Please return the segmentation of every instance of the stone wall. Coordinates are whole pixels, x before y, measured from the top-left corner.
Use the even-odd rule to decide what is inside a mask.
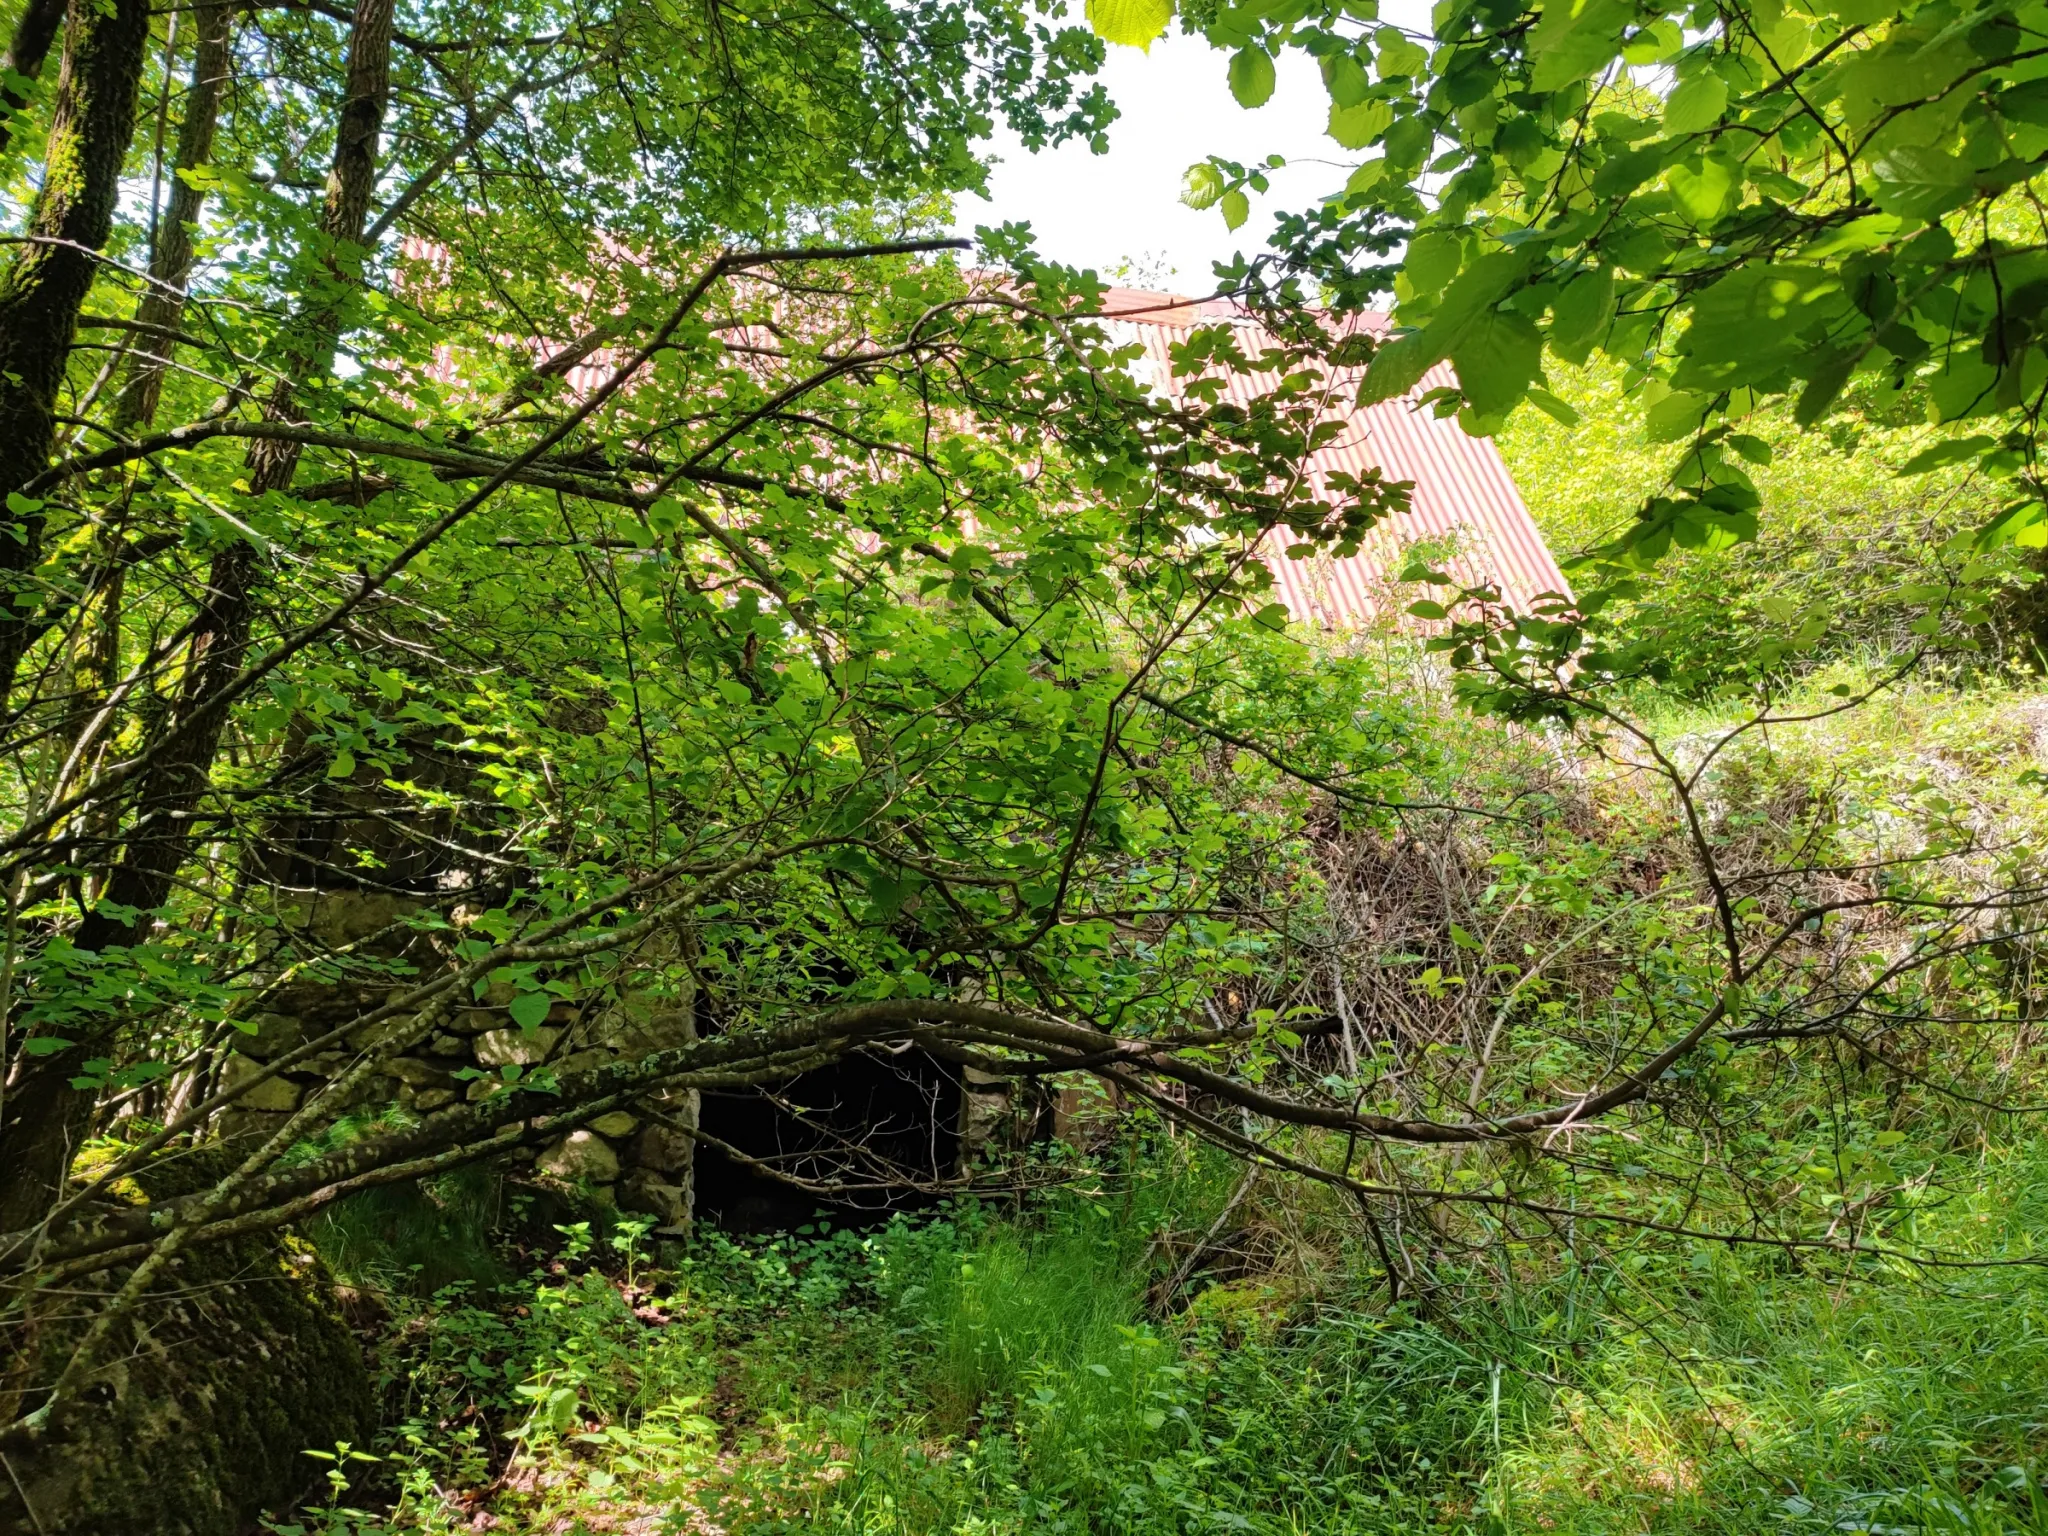
[[[623,1055],[636,1057],[695,1039],[693,1009],[640,996],[589,1008],[558,1002],[542,1024],[524,1029],[509,1016],[512,988],[499,985],[451,1018],[446,1026],[360,1085],[344,1110],[396,1104],[424,1116],[463,1099],[478,1100],[503,1083],[505,1068],[579,1074]],[[339,951],[352,946],[353,971],[332,967],[295,976],[268,991],[265,1010],[244,1021],[254,1032],[237,1035],[222,1071],[223,1087],[258,1074],[265,1063],[403,994],[412,985],[398,973],[418,939],[403,923],[416,901],[373,893],[329,891],[314,896],[296,926],[309,948]],[[552,1144],[511,1154],[541,1180],[572,1188],[596,1202],[652,1215],[663,1233],[686,1231],[693,1211],[694,1130],[699,1106],[695,1090],[678,1090],[597,1118]],[[347,1036],[347,1047],[322,1051],[250,1090],[221,1118],[221,1135],[236,1139],[269,1133],[279,1127],[305,1096],[349,1067],[389,1022]]]
[[[450,1019],[447,1025],[363,1084],[345,1109],[371,1109],[394,1104],[423,1115],[492,1092],[509,1068],[570,1074],[687,1043],[696,1037],[691,996],[636,993],[589,1007],[558,1002],[539,1025],[524,1029],[510,1017],[511,987],[498,985]],[[405,921],[419,899],[359,891],[313,892],[288,921],[302,952],[348,957],[282,978],[266,995],[264,1010],[245,1021],[254,1032],[237,1035],[221,1075],[225,1087],[254,1076],[273,1058],[340,1027],[411,988],[411,970],[437,963]],[[596,1118],[551,1144],[510,1154],[528,1176],[602,1204],[651,1216],[666,1236],[686,1232],[696,1210],[698,1093],[679,1089]],[[955,1167],[932,1172],[964,1173],[990,1153],[1017,1152],[1035,1135],[1036,1117],[1006,1082],[968,1069],[942,1112],[958,1120],[941,1128],[959,1149]],[[250,1089],[221,1120],[223,1137],[251,1137],[271,1133],[315,1090],[352,1064],[390,1022],[357,1031],[344,1048],[329,1049]],[[713,1168],[730,1174],[725,1158],[711,1156]]]

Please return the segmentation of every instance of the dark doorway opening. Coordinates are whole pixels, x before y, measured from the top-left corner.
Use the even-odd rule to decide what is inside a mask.
[[[704,1092],[700,1112],[700,1129],[761,1167],[737,1161],[712,1145],[699,1144],[695,1160],[696,1217],[740,1233],[783,1230],[809,1222],[821,1209],[848,1226],[879,1221],[892,1212],[925,1208],[940,1199],[961,1162],[962,1086],[957,1070],[920,1049],[860,1051],[774,1087]],[[828,1190],[805,1190],[770,1174],[768,1168]]]

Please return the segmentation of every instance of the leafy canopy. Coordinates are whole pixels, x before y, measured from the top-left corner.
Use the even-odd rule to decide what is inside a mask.
[[[2038,432],[2048,368],[2048,230],[2034,186],[2048,146],[2048,6],[1996,0],[1705,0],[1691,5],[1610,0],[1439,0],[1424,34],[1382,20],[1378,0],[1199,0],[1181,18],[1227,55],[1228,86],[1247,108],[1271,99],[1274,56],[1292,47],[1317,59],[1329,96],[1329,137],[1359,160],[1317,205],[1277,217],[1271,252],[1221,273],[1228,280],[1315,294],[1346,310],[1391,294],[1396,325],[1361,388],[1367,401],[1408,394],[1431,364],[1450,358],[1460,383],[1430,402],[1484,436],[1525,403],[1571,421],[1545,372],[1603,352],[1629,370],[1658,440],[1682,445],[1662,484],[1643,487],[1636,519],[1584,569],[1618,579],[1678,547],[1708,548],[1753,538],[1762,502],[1750,467],[1761,457],[1744,420],[1773,400],[1810,428],[1848,404],[1922,418],[1935,429],[1907,473],[1962,464],[2007,490],[1977,544],[2048,547],[2048,508],[2038,480]],[[1261,170],[1210,159],[1188,173],[1188,202],[1243,220],[1230,195],[1265,191]]]

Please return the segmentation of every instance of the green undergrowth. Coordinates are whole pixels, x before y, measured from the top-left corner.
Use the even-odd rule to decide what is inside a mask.
[[[358,1289],[428,1295],[457,1283],[489,1287],[510,1279],[510,1272],[496,1250],[493,1233],[502,1220],[500,1182],[481,1169],[467,1169],[428,1180],[369,1189],[322,1212],[314,1220],[310,1234],[339,1282]]]
[[[1269,1174],[1233,1205],[1242,1167],[1143,1124],[1096,1164],[1061,1154],[1054,1190],[1017,1206],[962,1204],[858,1231],[815,1225],[774,1238],[736,1240],[711,1230],[656,1252],[633,1222],[553,1223],[467,1177],[344,1203],[311,1232],[343,1279],[381,1294],[391,1318],[381,1349],[386,1429],[374,1447],[323,1448],[334,1487],[325,1504],[279,1524],[324,1536],[422,1531],[823,1533],[850,1536],[1103,1536],[1699,1533],[2048,1533],[2048,1277],[2035,1235],[2048,1229],[2048,1145],[2025,1118],[1902,1088],[1845,1055],[1817,1075],[1760,1055],[1728,1086],[1728,1115],[1755,1110],[1741,1167],[1761,1188],[1814,1191],[1815,1234],[1834,1211],[1872,1242],[1958,1260],[1938,1270],[1888,1258],[1684,1242],[1590,1219],[1514,1240],[1472,1207],[1414,1250],[1419,1273],[1394,1301],[1346,1203]],[[1809,826],[1844,863],[1953,846],[1952,862],[2030,859],[2048,831],[2042,698],[2019,681],[1890,689],[1854,712],[1828,711],[1883,679],[1882,664],[1838,656],[1795,684],[1774,723],[1723,747],[1698,796],[1715,836],[1764,844]],[[1615,1159],[1588,1149],[1538,1195],[1735,1234],[1753,1230],[1731,1184],[1643,1181],[1693,1155],[1678,1126],[1644,1118]],[[1610,872],[1663,847],[1655,789],[1623,753],[1587,766],[1581,792],[1613,848],[1587,858],[1577,894],[1631,912],[1639,900]],[[1653,724],[1675,759],[1698,762],[1740,718],[1729,709],[1667,704]],[[1513,1171],[1475,1159],[1456,1173],[1483,1182]],[[2000,1091],[2039,1100],[2017,1065]],[[2034,1024],[2018,1019],[2013,1062],[2032,1049]],[[1476,751],[1464,771],[1497,771]]]
[[[1651,629],[1711,614],[1718,632],[1748,646],[1791,628],[1804,632],[1796,651],[1812,660],[1872,650],[1895,656],[1915,648],[1913,589],[1948,584],[1980,551],[1972,540],[2011,499],[2011,485],[1957,466],[1917,475],[1900,472],[1939,435],[1925,423],[1852,394],[1823,430],[1801,429],[1787,407],[1765,407],[1741,423],[1753,457],[1743,464],[1764,504],[1754,539],[1720,549],[1677,547],[1661,562],[1647,596],[1635,605],[1639,622]],[[1597,355],[1584,369],[1555,369],[1551,386],[1582,418],[1568,427],[1535,410],[1516,413],[1497,439],[1509,469],[1548,545],[1564,560],[1595,550],[1629,529],[1646,500],[1664,492],[1685,459],[1690,432],[1659,430],[1656,407],[1666,392],[1620,365]],[[1982,640],[1993,652],[2038,669],[2042,661],[2038,598],[2026,600],[2039,562],[2008,548],[1990,553],[1977,579],[2007,590],[2005,612]]]
[[[1171,1148],[1016,1212],[969,1205],[863,1232],[817,1228],[744,1243],[710,1232],[654,1268],[636,1226],[565,1228],[562,1252],[517,1286],[449,1285],[396,1325],[383,1354],[389,1427],[376,1447],[329,1451],[330,1501],[276,1527],[335,1536],[404,1531],[982,1533],[1204,1533],[1809,1532],[2048,1533],[2036,1476],[2048,1460],[2048,1275],[2029,1261],[2048,1212],[2048,1144],[1962,1149],[1975,1188],[1920,1217],[1977,1266],[1921,1271],[1877,1261],[1806,1263],[1775,1249],[1574,1246],[1544,1258],[1510,1247],[1439,1271],[1435,1289],[1392,1306],[1332,1209],[1265,1183],[1238,1216],[1293,1237],[1228,1279],[1203,1273],[1170,1299],[1163,1287],[1226,1198],[1236,1172]]]

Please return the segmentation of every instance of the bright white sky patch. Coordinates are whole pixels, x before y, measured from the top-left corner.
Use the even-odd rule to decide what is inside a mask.
[[[1241,250],[1249,256],[1262,248],[1277,210],[1305,208],[1340,185],[1360,157],[1344,150],[1324,134],[1330,105],[1314,61],[1297,49],[1285,49],[1277,60],[1277,89],[1263,108],[1246,111],[1229,95],[1226,53],[1174,29],[1145,52],[1112,45],[1102,81],[1123,114],[1109,129],[1110,153],[1096,157],[1081,143],[1031,156],[1006,132],[997,132],[990,201],[963,194],[956,206],[956,229],[970,237],[975,225],[1029,221],[1043,256],[1108,274],[1126,260],[1138,268],[1125,281],[1198,294],[1212,288],[1211,265]],[[1274,153],[1286,156],[1288,167],[1271,173],[1272,192],[1253,198],[1250,220],[1231,233],[1215,208],[1195,212],[1179,202],[1182,175],[1189,165],[1212,154],[1248,165]],[[1414,1],[1382,7],[1385,19],[1426,25],[1427,6]]]

